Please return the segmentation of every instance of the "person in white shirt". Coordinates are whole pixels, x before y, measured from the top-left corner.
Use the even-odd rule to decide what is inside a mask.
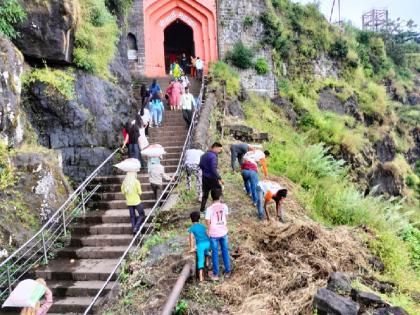
[[[160,158],[156,157],[151,157],[153,158],[149,158],[148,165],[149,182],[150,182],[152,190],[153,190],[155,200],[156,200],[160,197],[162,189],[163,181],[163,179],[170,181],[173,179],[170,176],[165,173],[163,165],[161,165],[160,160]]]
[[[188,127],[191,125],[192,119],[193,110],[195,106],[195,101],[193,95],[189,92],[189,88],[187,87],[181,97],[181,105],[183,117],[186,122]]]
[[[202,195],[202,172],[200,166],[199,168],[200,159],[204,152],[200,148],[199,144],[193,144],[191,148],[186,151],[185,160],[185,167],[187,176],[186,181],[186,188],[188,191],[191,190],[191,181],[193,174],[196,180],[196,191],[199,196],[199,200],[201,203]]]
[[[197,57],[196,64],[195,63],[196,67],[197,77],[200,81],[202,78],[204,65],[203,60],[200,59],[200,57]]]

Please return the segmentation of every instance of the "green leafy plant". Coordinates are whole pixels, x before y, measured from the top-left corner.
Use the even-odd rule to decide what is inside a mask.
[[[16,180],[16,179],[13,167],[11,163],[6,145],[2,142],[0,140],[0,190],[4,192],[6,188],[11,187],[15,184]]]
[[[175,305],[175,309],[174,314],[177,315],[186,315],[188,311],[188,302],[182,299],[178,301],[176,307]]]
[[[220,82],[226,82],[226,92],[228,96],[239,95],[241,87],[239,75],[231,66],[221,61],[210,64],[210,76],[212,80],[210,86],[213,88],[220,88]]]
[[[346,41],[340,38],[339,38],[331,45],[330,50],[329,52],[332,57],[343,60],[344,59],[347,57],[348,51],[349,50]]]
[[[61,70],[57,69],[52,69],[45,65],[45,68],[38,68],[28,72],[23,75],[22,80],[23,84],[27,86],[35,82],[41,82],[47,84],[47,93],[52,94],[58,92],[67,99],[70,100],[75,98],[75,90],[74,85],[75,77],[72,69],[70,68],[66,71]]]
[[[255,63],[255,70],[256,70],[258,74],[262,75],[266,75],[269,71],[269,67],[265,59],[263,58],[258,58]]]
[[[5,36],[13,39],[20,35],[15,29],[14,25],[25,20],[27,15],[20,4],[17,0],[0,0],[0,33],[4,34]]]
[[[86,0],[81,3],[82,11],[82,16],[80,24],[76,32],[74,56],[74,62],[78,67],[96,75],[106,78],[111,78],[108,68],[108,66],[114,56],[119,33],[116,18],[109,11],[105,4],[104,0]]]
[[[245,16],[243,23],[244,28],[246,29],[252,27],[254,22],[254,18],[252,16],[246,15],[248,16]]]
[[[254,55],[252,51],[241,42],[237,42],[234,46],[232,51],[228,52],[226,58],[226,60],[230,61],[233,65],[241,69],[247,69],[252,67],[253,65],[253,60],[252,60]]]

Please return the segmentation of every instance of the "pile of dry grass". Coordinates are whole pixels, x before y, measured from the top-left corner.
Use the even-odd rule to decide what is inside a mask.
[[[234,276],[216,287],[216,294],[228,302],[228,313],[236,314],[311,314],[312,299],[318,288],[325,286],[330,272],[337,271],[355,272],[360,268],[366,266],[366,254],[361,250],[360,243],[351,232],[343,228],[331,230],[326,230],[318,224],[307,222],[296,222],[283,225],[272,222],[260,224],[250,221],[243,224],[238,232],[247,236],[237,252],[237,256],[234,263],[235,267]]]

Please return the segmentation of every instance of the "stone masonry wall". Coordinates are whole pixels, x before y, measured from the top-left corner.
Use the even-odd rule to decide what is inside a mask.
[[[132,5],[128,19],[128,33],[132,33],[136,37],[137,41],[138,53],[137,63],[133,65],[133,69],[136,72],[144,73],[145,69],[145,58],[144,35],[144,19],[143,0],[133,0]]]
[[[260,58],[265,58],[270,68],[273,69],[272,53],[270,48],[262,47],[259,42],[263,35],[264,27],[260,19],[260,14],[266,10],[266,5],[264,0],[218,0],[218,31],[219,53],[219,58],[223,59],[228,51],[231,50],[235,43],[241,41],[255,52],[255,59]],[[273,97],[276,92],[276,81],[272,70],[266,75],[258,75],[254,69],[249,69],[244,71],[240,71],[243,85],[249,91],[253,91]],[[245,27],[244,22],[246,17],[250,17],[253,22],[252,26]]]

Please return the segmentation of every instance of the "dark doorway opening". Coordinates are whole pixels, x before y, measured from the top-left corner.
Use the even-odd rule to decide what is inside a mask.
[[[169,73],[170,65],[170,61],[176,56],[179,63],[183,52],[186,53],[187,59],[190,62],[190,56],[195,54],[194,40],[192,28],[180,20],[178,19],[170,24],[164,31],[164,42],[165,64],[165,68],[167,73]]]

